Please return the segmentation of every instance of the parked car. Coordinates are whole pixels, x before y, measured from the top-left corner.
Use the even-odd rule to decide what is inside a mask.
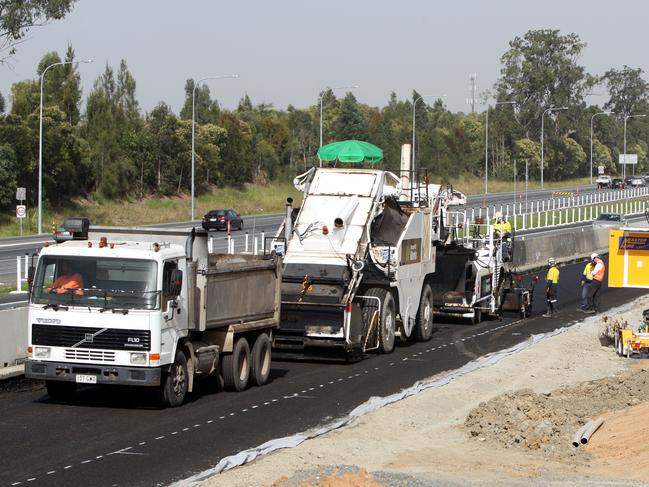
[[[594,220],[593,225],[595,227],[609,227],[618,228],[627,224],[626,220],[624,218],[621,214],[615,213],[602,213]]]
[[[239,230],[243,229],[243,219],[234,209],[216,209],[208,212],[202,219],[202,226],[206,231],[215,230],[227,230],[229,221],[231,230]]]
[[[607,175],[599,175],[596,179],[596,184],[599,189],[604,188],[611,188],[611,177]]]
[[[641,187],[645,185],[645,182],[642,177],[638,176],[632,176],[629,180],[628,186],[633,187]]]
[[[612,178],[611,187],[613,189],[625,189],[626,185],[625,183],[622,179],[618,178],[614,178],[613,180]]]

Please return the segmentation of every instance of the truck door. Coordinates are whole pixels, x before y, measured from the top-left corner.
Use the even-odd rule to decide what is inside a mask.
[[[174,293],[171,283],[171,276],[173,271],[177,269],[183,269],[185,260],[171,259],[164,262],[162,274],[162,284],[161,309],[165,317],[162,324],[161,339],[161,354],[162,363],[168,363],[173,361],[173,355],[175,352],[175,346],[179,339],[187,335],[187,308],[184,300],[185,292]],[[186,284],[183,277],[182,289],[186,289]]]

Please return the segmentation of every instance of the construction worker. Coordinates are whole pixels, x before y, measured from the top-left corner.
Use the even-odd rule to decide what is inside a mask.
[[[494,216],[494,221],[493,226],[494,232],[497,237],[508,237],[511,233],[511,225],[508,220],[504,219],[501,212],[496,212]]]
[[[585,312],[593,314],[599,312],[599,301],[598,294],[602,286],[605,275],[606,269],[604,262],[596,252],[591,255],[591,260],[593,264],[592,276],[592,280],[590,288],[590,293],[588,303],[590,308]]]
[[[548,264],[549,268],[546,277],[546,291],[547,309],[546,313],[541,316],[545,317],[556,317],[557,313],[557,289],[559,280],[560,272],[556,264],[555,258],[548,258]]]
[[[590,292],[592,280],[592,274],[594,266],[592,260],[588,260],[584,268],[583,273],[581,279],[581,304],[579,310],[585,312],[589,307],[589,302]]]
[[[84,296],[84,283],[83,278],[80,273],[74,272],[70,263],[65,260],[61,262],[61,267],[58,278],[53,283],[49,291],[58,294],[66,294],[72,292],[78,296]]]

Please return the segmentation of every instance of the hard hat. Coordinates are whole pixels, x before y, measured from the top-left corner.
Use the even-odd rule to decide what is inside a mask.
[[[600,256],[596,253],[592,253],[590,257],[591,259],[592,260],[593,260],[598,257]]]
[[[555,265],[556,263],[556,259],[552,257],[548,259],[548,264],[551,265]]]
[[[502,212],[498,211],[494,214],[494,218],[499,219],[497,218],[502,218]]]

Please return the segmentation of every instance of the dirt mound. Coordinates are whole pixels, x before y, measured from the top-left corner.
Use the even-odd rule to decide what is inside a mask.
[[[538,394],[528,390],[504,394],[482,403],[472,410],[466,419],[464,424],[472,437],[484,441],[494,442],[507,448],[517,448],[540,451],[552,456],[577,455],[577,450],[570,444],[574,433],[589,420],[609,411],[619,410],[649,400],[649,372],[643,368],[636,371],[631,371],[617,377],[611,377],[587,382],[574,386],[560,388],[548,393]]]

